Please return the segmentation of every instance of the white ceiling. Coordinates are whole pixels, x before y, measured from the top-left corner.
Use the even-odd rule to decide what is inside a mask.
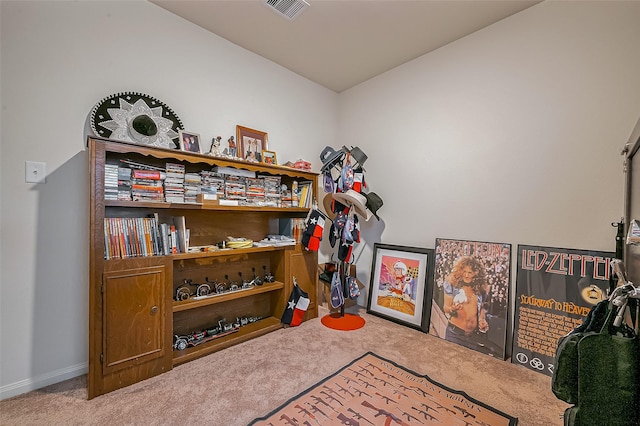
[[[148,0],[153,3],[203,28],[336,92],[341,92],[373,77],[539,3],[540,0],[359,0],[306,0],[311,4],[293,20],[289,20],[266,5],[263,0]]]

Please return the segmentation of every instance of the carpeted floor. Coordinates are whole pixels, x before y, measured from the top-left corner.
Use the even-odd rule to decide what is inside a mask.
[[[478,353],[421,332],[360,312],[366,322],[364,327],[351,331],[340,331],[324,327],[319,318],[304,323],[299,327],[283,329],[180,366],[164,374],[88,401],[84,376],[70,380],[0,402],[0,424],[4,426],[25,425],[153,425],[208,424],[218,426],[246,425],[255,418],[264,416],[288,400],[369,351],[469,395],[519,419],[519,425],[542,426],[562,425],[562,412],[569,406],[555,397],[550,389],[550,378],[519,366]],[[321,317],[329,312],[320,308]]]
[[[251,423],[257,426],[318,425],[342,425],[357,426],[361,424],[398,424],[403,426],[437,424],[450,425],[515,426],[518,420],[507,414],[499,412],[486,404],[470,398],[462,392],[449,388],[430,379],[426,376],[415,373],[392,361],[382,358],[370,351],[311,388],[293,398],[270,414]]]

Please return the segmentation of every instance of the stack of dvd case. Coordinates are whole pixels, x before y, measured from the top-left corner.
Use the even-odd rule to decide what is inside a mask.
[[[131,174],[132,170],[128,167],[118,167],[118,192],[117,199],[120,201],[131,201]]]
[[[118,200],[118,164],[105,164],[104,179],[104,200]]]
[[[246,178],[241,176],[225,175],[225,199],[230,200],[237,200],[241,206],[246,203]]]
[[[160,202],[164,202],[164,196],[163,181],[165,178],[165,173],[157,170],[151,170],[137,169],[133,168],[131,173],[132,177],[131,191],[133,201]]]
[[[225,186],[224,175],[216,172],[203,170],[201,173],[201,193],[215,193],[218,199],[224,199],[224,190]]]
[[[246,178],[246,195],[247,205],[256,206],[263,206],[265,199],[265,192],[264,183],[263,179],[257,178]]]
[[[260,176],[261,180],[263,180],[265,197],[264,202],[264,206],[277,207],[281,207],[282,203],[281,196],[281,176]]]
[[[201,188],[200,188],[202,180],[199,173],[185,173],[184,178],[184,203],[196,203],[197,194],[201,193]]]
[[[164,183],[165,201],[172,203],[185,203],[184,191],[185,171],[185,166],[181,164],[170,163],[166,163],[166,177]]]

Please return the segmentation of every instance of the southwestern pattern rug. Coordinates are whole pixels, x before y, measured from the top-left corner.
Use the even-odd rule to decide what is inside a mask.
[[[518,420],[468,396],[464,392],[451,389],[432,380],[427,375],[420,375],[373,353],[369,352],[282,405],[264,417],[253,420],[249,425],[289,425],[293,426],[336,425],[358,426],[363,425],[414,425],[479,426],[517,425]]]

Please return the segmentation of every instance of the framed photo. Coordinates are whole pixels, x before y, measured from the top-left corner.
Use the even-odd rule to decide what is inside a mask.
[[[262,154],[263,150],[268,150],[267,139],[267,133],[257,130],[237,125],[236,134],[237,132],[238,157],[246,161],[255,162],[262,162]]]
[[[390,320],[399,324],[427,332],[429,328],[429,319],[428,314],[430,310],[432,285],[432,269],[434,254],[433,249],[380,244],[375,243],[371,275],[371,282],[367,306],[368,313]]]
[[[196,153],[202,153],[202,147],[200,135],[198,133],[190,132],[180,129],[178,130],[179,136],[179,140],[180,150],[184,151]]]
[[[435,253],[433,297],[431,308],[429,333],[446,340],[479,352],[504,360],[506,353],[505,348],[509,315],[511,258],[511,243],[487,242],[437,238],[435,244]]]
[[[263,163],[277,165],[278,163],[277,164],[276,152],[272,151],[262,150],[262,161]]]

